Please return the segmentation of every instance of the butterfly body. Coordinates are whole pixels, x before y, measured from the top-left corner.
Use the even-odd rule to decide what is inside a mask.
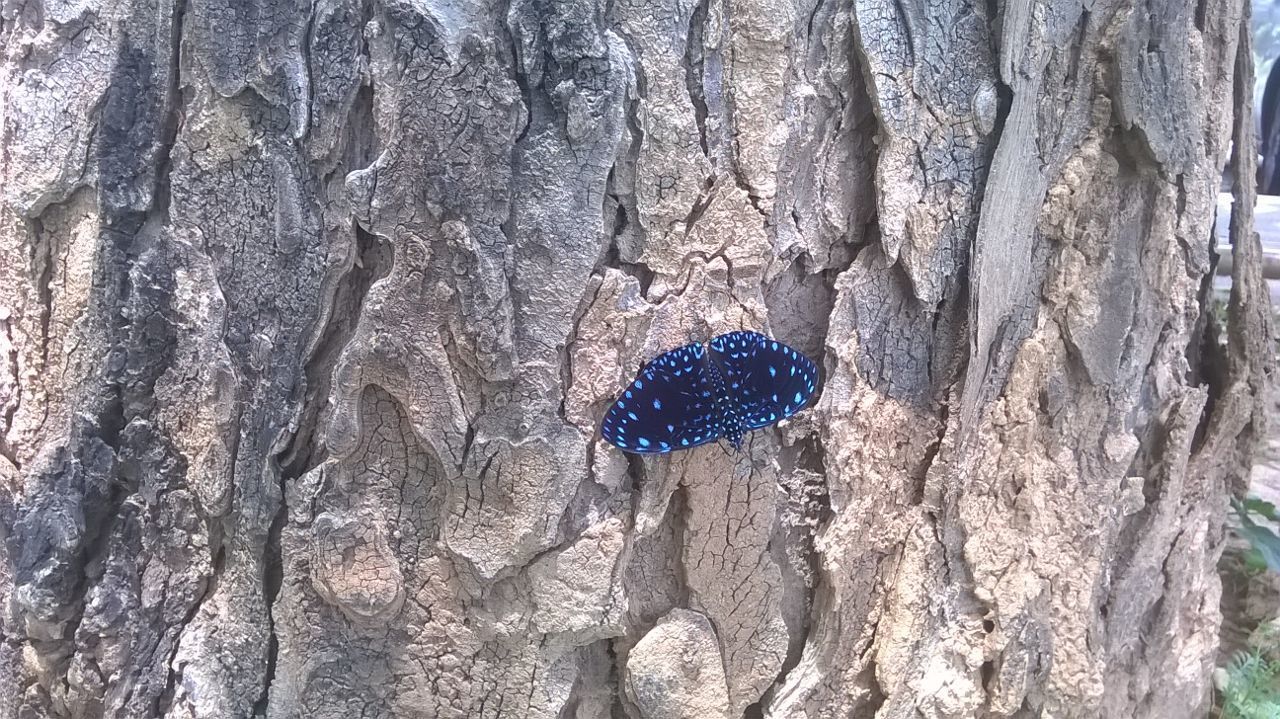
[[[740,447],[744,432],[741,419],[738,415],[737,410],[727,390],[727,384],[725,380],[726,373],[713,359],[706,362],[706,370],[711,379],[711,383],[714,388],[715,405],[720,416],[722,435],[733,444],[735,449]]]
[[[687,449],[725,437],[738,449],[746,432],[769,426],[804,409],[815,392],[818,375],[816,366],[809,358],[780,342],[754,332],[740,331],[716,336],[706,346],[695,342],[667,352],[652,360],[607,411],[600,431],[604,440],[626,452],[648,454]]]

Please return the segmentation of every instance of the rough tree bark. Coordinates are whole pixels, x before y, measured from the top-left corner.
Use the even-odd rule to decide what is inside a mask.
[[[1209,314],[1215,197],[1234,137],[1240,177],[1254,175],[1246,2],[875,0],[414,0],[10,0],[2,9],[0,283],[0,717],[1189,717],[1204,711],[1218,628],[1218,559],[1228,493],[1240,490],[1260,417],[1271,330],[1245,186],[1233,217],[1234,291],[1225,330]],[[597,422],[608,399],[657,351],[739,327],[767,331],[819,359],[825,382],[817,406],[734,456],[715,446],[639,462],[597,442]]]

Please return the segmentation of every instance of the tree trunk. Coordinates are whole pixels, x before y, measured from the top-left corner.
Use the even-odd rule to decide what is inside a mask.
[[[1246,182],[1232,218],[1233,292],[1224,329],[1211,314],[1215,197],[1234,141],[1237,177],[1254,177],[1247,2],[917,2],[801,0],[515,0],[509,5],[454,0],[198,0],[17,0],[2,7],[0,278],[0,719],[39,717],[1191,717],[1205,712],[1219,623],[1217,574],[1228,495],[1243,491],[1270,365],[1270,317]],[[820,400],[782,428],[756,432],[737,456],[717,446],[638,460],[597,441],[606,403],[658,351],[741,327],[766,332],[812,355],[824,371]]]

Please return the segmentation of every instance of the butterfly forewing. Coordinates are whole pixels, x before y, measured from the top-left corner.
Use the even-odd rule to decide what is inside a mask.
[[[793,415],[805,407],[816,390],[818,375],[816,366],[808,357],[786,345],[754,332],[735,332],[719,336],[711,342],[712,355],[726,377],[726,390],[735,402],[740,420],[747,429],[756,429],[770,425]]]
[[[637,453],[658,453],[687,448],[714,441],[721,436],[719,417],[706,366],[706,351],[700,343],[693,343],[662,354],[644,367],[635,381],[619,396],[606,413],[601,429],[604,440],[625,451]]]

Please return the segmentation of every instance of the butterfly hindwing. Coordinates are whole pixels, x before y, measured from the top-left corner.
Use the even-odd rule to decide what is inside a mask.
[[[770,425],[793,415],[805,407],[815,392],[818,376],[816,365],[805,355],[782,343],[757,333],[742,331],[718,336],[711,343],[712,356],[726,377],[726,389],[735,404],[737,414],[746,429],[756,429]]]
[[[659,453],[688,448],[714,441],[720,437],[720,422],[706,366],[706,350],[700,343],[692,343],[662,354],[645,366],[637,378],[615,401],[606,413],[601,429],[602,439],[625,451],[636,453]]]

